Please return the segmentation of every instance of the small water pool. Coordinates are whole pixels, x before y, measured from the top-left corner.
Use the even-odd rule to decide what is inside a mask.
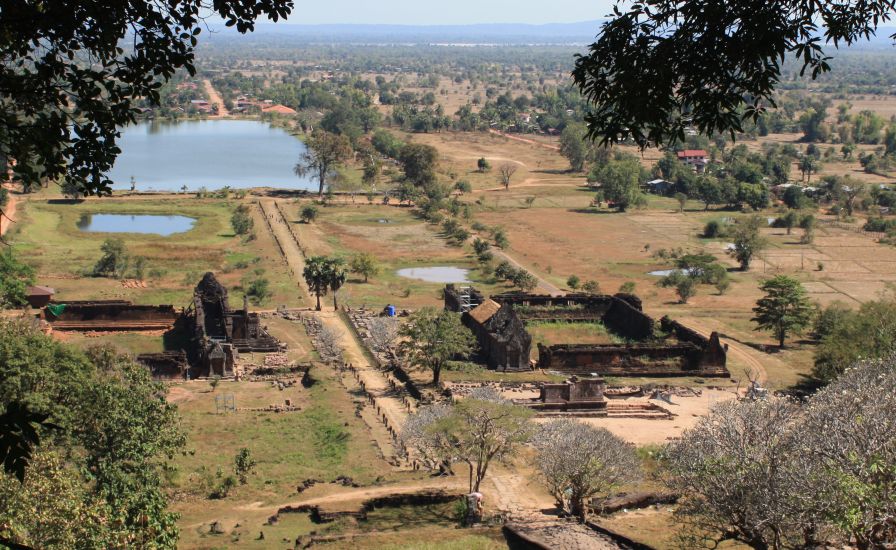
[[[167,236],[188,231],[194,227],[196,219],[190,217],[178,215],[132,214],[83,214],[77,222],[78,229],[85,232],[124,233],[151,234]]]
[[[647,274],[652,276],[665,277],[677,272],[684,271],[692,271],[690,270],[668,269],[664,270],[660,270],[648,272]]]
[[[467,283],[472,282],[467,279],[470,270],[448,266],[437,266],[433,267],[409,268],[401,269],[396,272],[399,276],[407,278],[421,280],[434,283]]]

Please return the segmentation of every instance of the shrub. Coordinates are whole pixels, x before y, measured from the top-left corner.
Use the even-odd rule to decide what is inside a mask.
[[[579,287],[580,281],[579,277],[575,275],[570,275],[567,280],[567,286],[571,289],[575,290]]]
[[[308,204],[301,209],[300,216],[302,222],[307,224],[313,222],[318,216],[319,212],[317,207],[312,204]]]
[[[231,218],[231,224],[235,234],[238,235],[246,235],[250,233],[253,228],[254,223],[249,212],[249,207],[246,205],[239,205],[235,210]]]

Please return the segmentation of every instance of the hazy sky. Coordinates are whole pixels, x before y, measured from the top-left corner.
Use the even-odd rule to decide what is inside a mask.
[[[504,23],[528,23],[535,24],[589,21],[602,18],[611,12],[613,0],[452,0],[435,2],[426,0],[296,0],[294,11],[287,23],[307,24],[346,23],[429,25],[447,24]]]

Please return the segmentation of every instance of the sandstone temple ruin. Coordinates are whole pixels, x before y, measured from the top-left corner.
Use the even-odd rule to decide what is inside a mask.
[[[214,376],[229,377],[234,375],[234,368],[240,352],[275,352],[280,350],[280,343],[261,326],[258,314],[249,312],[245,297],[242,309],[232,309],[229,303],[227,290],[215,277],[212,272],[205,274],[195,289],[192,304],[184,313],[191,335],[190,361],[198,376]]]
[[[730,377],[726,364],[726,350],[715,331],[708,338],[666,317],[656,321],[642,310],[641,300],[636,296],[628,294],[605,295],[575,294],[556,296],[522,293],[505,293],[486,298],[474,288],[449,285],[444,290],[445,309],[462,312],[462,321],[476,336],[482,357],[490,368],[503,371],[522,371],[532,369],[532,338],[527,329],[528,322],[600,323],[625,343],[590,344],[570,343],[538,346],[537,367],[572,375],[659,377],[695,376],[706,377]]]

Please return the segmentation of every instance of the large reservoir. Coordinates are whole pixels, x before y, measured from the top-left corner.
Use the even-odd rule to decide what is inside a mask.
[[[138,191],[180,191],[185,186],[190,192],[203,188],[214,190],[227,186],[234,188],[271,187],[290,189],[316,189],[316,184],[309,178],[297,178],[292,170],[305,148],[301,141],[284,130],[259,121],[245,120],[199,120],[176,122],[143,122],[123,129],[118,144],[122,151],[109,175],[118,190],[129,189],[132,176]]]

